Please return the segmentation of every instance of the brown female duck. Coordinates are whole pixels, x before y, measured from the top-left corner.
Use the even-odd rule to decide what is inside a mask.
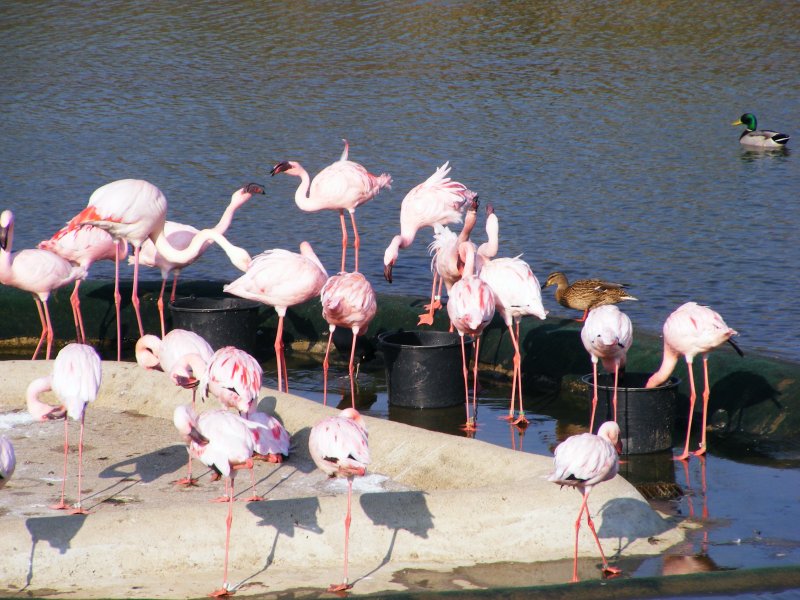
[[[611,283],[598,279],[581,279],[569,284],[566,276],[561,272],[553,272],[548,277],[542,289],[556,284],[555,297],[558,303],[565,307],[584,311],[582,318],[577,322],[583,322],[591,309],[604,305],[613,304],[628,300],[638,300],[625,291],[626,284]]]

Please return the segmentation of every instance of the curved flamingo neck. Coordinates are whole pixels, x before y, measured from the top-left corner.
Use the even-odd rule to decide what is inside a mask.
[[[678,359],[679,355],[665,340],[664,344],[663,359],[660,367],[648,380],[645,387],[648,388],[656,387],[667,381],[674,370]]]
[[[239,190],[232,195],[231,200],[216,225],[213,226],[212,230],[220,234],[224,234],[230,226],[236,211],[242,206],[251,198],[251,194],[243,193],[242,195]]]
[[[26,401],[27,409],[33,418],[39,421],[45,421],[49,415],[58,409],[42,401],[38,398],[41,394],[52,390],[52,376],[46,376],[34,380],[28,386],[26,393]]]
[[[135,346],[135,356],[138,365],[146,369],[160,369],[160,353],[162,340],[156,336],[148,334],[140,337]]]
[[[486,224],[487,242],[480,245],[477,251],[479,255],[485,259],[489,259],[493,258],[497,255],[499,248],[499,223],[496,215],[493,213],[487,217]]]
[[[295,192],[295,202],[300,209],[306,211],[314,211],[319,208],[310,196],[310,177],[308,173],[303,167],[298,164],[296,168],[297,172],[293,174],[299,177],[301,181]]]
[[[180,264],[192,262],[204,248],[205,243],[210,240],[216,242],[226,253],[233,264],[242,271],[246,271],[251,261],[250,255],[244,249],[232,244],[221,234],[211,229],[205,229],[197,232],[186,249],[180,250],[171,245],[162,230],[150,236],[157,250],[166,260]]]

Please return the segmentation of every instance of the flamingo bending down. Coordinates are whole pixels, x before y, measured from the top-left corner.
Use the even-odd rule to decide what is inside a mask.
[[[91,226],[86,226],[62,233],[58,232],[52,238],[40,242],[38,247],[55,253],[69,261],[84,267],[87,272],[94,262],[102,260],[113,260],[118,267],[118,261],[125,258],[128,254],[128,244],[123,240],[116,240],[107,232],[99,228]],[[80,308],[79,288],[82,280],[77,278],[70,299],[76,321],[76,331],[78,342],[85,343],[86,339],[84,325]],[[121,298],[118,286],[118,272],[115,281],[114,297],[117,329],[117,361],[121,360],[121,335],[120,312]]]
[[[474,275],[475,251],[471,250],[466,255],[462,278],[451,287],[447,307],[447,311],[452,325],[460,336],[462,355],[462,366],[465,388],[466,422],[464,429],[468,432],[476,431],[477,393],[477,377],[480,342],[480,335],[495,313],[495,296],[489,285]],[[465,333],[475,337],[475,350],[473,358],[473,411],[475,415],[471,417],[468,384],[468,373],[464,340]]]
[[[578,517],[575,523],[575,546],[572,582],[578,582],[577,566],[578,540],[581,518],[585,510],[587,523],[594,537],[601,554],[604,574],[611,575],[621,574],[621,570],[608,564],[594,526],[587,503],[588,497],[593,487],[602,482],[612,479],[617,473],[620,428],[615,421],[601,424],[597,435],[585,433],[569,437],[556,447],[554,458],[554,470],[547,479],[558,484],[577,488],[583,497]]]
[[[9,439],[3,436],[0,436],[0,490],[4,487],[14,473],[16,464],[16,459],[13,445]]]
[[[228,502],[228,512],[226,522],[225,555],[222,587],[211,593],[211,597],[223,597],[231,594],[234,588],[228,582],[228,562],[234,499],[234,481],[237,470],[244,468],[252,469],[255,440],[246,420],[238,415],[223,409],[207,411],[198,416],[190,406],[182,405],[175,408],[173,422],[187,446],[189,454],[225,477],[226,495],[217,501]]]
[[[460,183],[452,180],[447,176],[451,169],[448,162],[444,162],[427,180],[411,189],[402,201],[400,213],[400,234],[394,237],[384,252],[384,277],[390,284],[392,280],[392,270],[398,258],[399,250],[412,244],[418,230],[427,226],[433,227],[437,223],[443,225],[462,222],[461,214],[467,204],[478,195]]]
[[[12,253],[14,226],[14,213],[5,209],[0,215],[0,283],[32,293],[37,309],[42,327],[42,331],[32,359],[36,358],[45,339],[47,340],[45,358],[49,360],[54,336],[48,305],[49,294],[54,290],[85,277],[86,273],[85,267],[74,264],[54,253],[43,249],[25,249]],[[78,319],[75,315],[73,306],[73,316],[77,323]]]
[[[182,269],[188,266],[197,260],[214,241],[209,240],[201,247],[197,255],[187,261],[181,262],[169,261],[157,250],[154,243],[148,239],[142,245],[139,257],[139,263],[144,266],[158,268],[162,277],[162,283],[157,304],[159,312],[162,338],[166,333],[163,299],[167,280],[172,272],[173,280],[170,296],[170,302],[174,302],[176,296],[177,282]],[[225,234],[232,222],[235,212],[251,199],[254,194],[264,194],[264,188],[260,184],[250,183],[235,191],[228,205],[216,225],[211,229],[221,235]],[[172,221],[166,221],[164,225],[164,233],[168,242],[175,248],[181,250],[186,249],[199,231],[193,226]],[[129,264],[134,263],[131,257]]]
[[[164,230],[168,202],[160,189],[145,180],[124,179],[112,182],[100,187],[91,195],[88,205],[65,226],[54,238],[85,225],[94,225],[109,232],[113,238],[125,240],[134,247],[134,267],[132,301],[136,315],[140,338],[144,335],[138,297],[138,273],[140,248],[148,238],[165,259],[177,263],[189,262],[200,253],[208,240],[213,240],[221,246],[235,266],[243,271],[249,266],[250,256],[245,250],[230,243],[225,237],[213,230],[207,229],[198,232],[187,247],[181,250],[172,246],[167,239]]]
[[[377,310],[376,296],[370,283],[360,272],[340,273],[329,278],[321,290],[322,313],[329,326],[329,334],[323,366],[324,378],[324,388],[323,403],[327,405],[327,379],[329,363],[328,359],[334,331],[337,326],[350,328],[352,332],[352,343],[348,369],[350,381],[352,405],[355,409],[354,361],[357,337],[365,333]]]
[[[603,305],[589,311],[581,332],[581,339],[586,350],[590,353],[593,366],[593,387],[592,410],[590,422],[590,432],[594,430],[593,426],[598,398],[597,383],[598,379],[597,366],[598,361],[602,361],[604,369],[609,372],[614,371],[613,411],[614,421],[617,421],[618,385],[621,371],[624,375],[627,353],[633,342],[633,328],[630,318],[615,305]]]
[[[69,514],[85,514],[89,512],[81,507],[82,467],[85,406],[96,398],[102,377],[102,366],[100,357],[92,347],[83,344],[69,343],[60,350],[54,362],[52,375],[36,379],[29,384],[26,394],[27,408],[34,419],[42,421],[64,418],[64,469],[60,502],[50,507],[59,510],[68,508],[64,501],[67,472],[68,438],[68,422],[67,417],[80,422],[80,431],[78,451],[79,460],[77,502]],[[39,399],[40,395],[52,389],[60,403],[59,407],[48,405]]]
[[[662,365],[648,380],[645,387],[650,388],[656,387],[668,380],[677,363],[679,355],[684,355],[687,364],[690,386],[690,404],[686,439],[683,453],[675,459],[686,460],[689,456],[689,448],[692,419],[697,395],[693,375],[693,359],[698,353],[703,355],[704,386],[703,399],[702,435],[699,450],[694,453],[699,456],[707,451],[706,433],[708,404],[710,393],[708,373],[708,355],[710,351],[727,341],[743,357],[743,352],[731,338],[738,333],[726,324],[720,315],[709,307],[699,305],[694,302],[688,302],[676,309],[666,320],[663,327],[664,346]]]
[[[323,169],[311,181],[308,172],[296,161],[283,161],[276,164],[271,171],[271,176],[282,172],[302,179],[295,193],[295,202],[300,209],[307,212],[314,212],[325,209],[339,211],[342,233],[342,253],[341,272],[346,270],[346,250],[348,238],[344,214],[345,209],[349,212],[354,234],[355,271],[359,270],[358,256],[360,243],[355,217],[356,208],[372,199],[384,188],[391,189],[392,177],[385,173],[378,176],[369,173],[361,164],[348,160],[348,141],[343,139],[345,146],[340,159]]]
[[[197,386],[199,378],[203,371],[194,376],[193,372],[187,372],[182,380],[172,377],[172,371],[183,357],[190,355],[196,356],[198,361],[202,362],[203,366],[209,362],[214,352],[212,348],[203,337],[194,332],[182,329],[173,329],[161,339],[154,335],[147,334],[139,339],[135,346],[135,354],[138,365],[148,370],[157,369],[169,373],[176,384],[186,389],[192,389],[192,407],[195,407]],[[192,476],[192,460],[191,455],[188,460],[186,477],[176,480],[177,485],[191,486],[196,484],[196,480]]]
[[[281,249],[268,250],[253,258],[250,266],[244,274],[234,281],[224,286],[223,290],[227,293],[273,306],[279,317],[278,327],[274,346],[277,360],[278,380],[278,390],[288,392],[288,375],[284,357],[283,330],[284,318],[288,307],[300,304],[318,296],[328,277],[327,273],[308,242],[300,243],[300,254]]]
[[[326,418],[315,425],[309,435],[309,452],[316,466],[330,477],[345,477],[348,483],[347,512],[345,519],[344,564],[344,576],[341,584],[332,584],[327,590],[333,592],[342,592],[353,587],[348,582],[348,555],[349,533],[351,521],[351,504],[353,477],[363,476],[370,461],[370,454],[368,444],[368,432],[361,416],[354,408],[346,408],[336,416]]]
[[[496,308],[507,327],[514,350],[511,401],[507,420],[524,427],[528,424],[523,405],[521,366],[520,335],[520,322],[522,317],[532,315],[544,320],[548,312],[543,307],[540,284],[529,265],[519,257],[494,259],[483,264],[479,277],[488,284],[494,294]],[[515,419],[514,412],[515,392],[518,396],[519,406],[519,416]],[[512,323],[517,327],[515,332]]]

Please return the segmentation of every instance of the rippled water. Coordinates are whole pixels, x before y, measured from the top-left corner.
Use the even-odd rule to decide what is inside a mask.
[[[640,302],[625,305],[636,326],[654,332],[673,308],[690,299],[714,306],[740,334],[743,347],[799,360],[800,348],[793,325],[800,282],[796,231],[800,222],[798,153],[765,154],[742,151],[730,123],[746,110],[758,114],[760,125],[795,134],[790,147],[800,143],[800,87],[796,53],[800,4],[794,2],[638,3],[467,2],[167,3],[109,1],[95,5],[5,1],[0,8],[0,191],[4,204],[18,212],[17,248],[36,244],[83,207],[94,188],[117,178],[143,177],[159,185],[170,200],[169,218],[203,227],[216,221],[232,191],[248,180],[265,183],[268,194],[242,209],[228,235],[253,253],[272,247],[292,248],[309,239],[331,271],[339,264],[339,224],[334,213],[304,214],[292,202],[297,179],[268,176],[272,165],[283,158],[300,160],[312,174],[339,157],[344,136],[351,142],[351,157],[375,172],[391,172],[395,186],[357,212],[362,238],[362,268],[379,292],[428,293],[427,230],[401,256],[392,287],[381,278],[383,249],[398,229],[399,205],[406,192],[449,159],[453,176],[479,192],[483,202],[493,204],[501,221],[502,255],[524,254],[541,280],[558,268],[572,278],[595,276],[629,283]],[[186,277],[232,279],[238,274],[215,249],[186,271]],[[91,277],[111,277],[110,265],[97,265]],[[546,307],[563,315],[548,289]]]

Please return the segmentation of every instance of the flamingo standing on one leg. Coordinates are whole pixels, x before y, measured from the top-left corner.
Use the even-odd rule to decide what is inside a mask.
[[[346,271],[346,250],[348,239],[344,213],[345,209],[349,212],[354,234],[355,272],[359,270],[358,256],[360,243],[355,217],[356,208],[372,199],[384,188],[391,188],[392,177],[385,173],[378,176],[371,174],[361,164],[348,160],[348,141],[343,139],[345,146],[340,159],[321,170],[311,181],[308,172],[296,161],[283,161],[276,164],[271,171],[272,176],[279,173],[300,177],[301,181],[295,193],[295,202],[300,209],[307,212],[314,212],[325,209],[339,210],[342,233],[342,253],[341,272]]]
[[[497,310],[506,324],[514,350],[511,401],[507,419],[522,428],[528,424],[523,405],[520,342],[520,322],[523,316],[532,315],[544,320],[548,312],[543,308],[540,284],[529,265],[519,257],[510,258],[505,257],[494,259],[483,264],[479,277],[488,284],[494,293]],[[519,417],[514,417],[515,392],[518,396],[519,406]],[[512,325],[516,325],[516,333]]]
[[[329,323],[329,334],[323,366],[324,378],[324,388],[323,403],[327,405],[327,380],[329,364],[329,354],[334,332],[337,326],[351,329],[353,336],[348,370],[350,381],[352,405],[355,409],[354,362],[357,337],[366,333],[369,324],[375,316],[377,309],[376,295],[369,281],[359,272],[340,273],[329,278],[321,290],[322,317]]]
[[[38,247],[55,253],[64,258],[85,268],[87,272],[93,263],[102,260],[113,260],[118,267],[119,260],[124,259],[128,254],[128,244],[123,240],[116,240],[107,232],[99,228],[91,226],[86,226],[62,233],[58,232],[52,238],[40,242]],[[70,299],[76,320],[77,342],[86,343],[85,329],[80,308],[79,288],[82,280],[77,279]],[[117,361],[121,360],[121,331],[120,314],[121,298],[119,290],[118,270],[115,276],[114,298],[117,329]]]
[[[203,245],[198,254],[188,261],[180,262],[170,261],[157,251],[153,242],[148,239],[142,245],[139,257],[139,263],[144,266],[158,268],[162,277],[162,283],[157,304],[159,312],[162,337],[166,335],[164,308],[164,295],[167,280],[172,273],[173,279],[169,302],[175,302],[178,277],[183,269],[197,260],[214,241],[210,240]],[[230,201],[217,224],[211,229],[223,236],[232,223],[235,212],[251,199],[254,194],[264,194],[264,188],[260,184],[250,183],[235,191]],[[175,248],[182,250],[188,247],[194,237],[200,232],[193,226],[167,220],[164,225],[164,233],[169,243]],[[128,263],[134,263],[132,257]]]
[[[12,253],[14,225],[14,213],[5,209],[0,215],[0,283],[32,293],[37,309],[42,327],[42,331],[32,358],[35,359],[46,338],[45,358],[49,360],[54,336],[48,305],[49,296],[52,291],[82,278],[86,277],[86,268],[76,265],[56,254],[47,250],[37,249],[25,249]],[[78,320],[73,311],[74,319]]]
[[[727,325],[722,317],[709,307],[699,305],[694,302],[688,302],[676,309],[666,320],[663,327],[664,347],[662,365],[648,380],[645,387],[650,388],[656,387],[667,381],[676,365],[679,355],[683,355],[687,363],[690,386],[690,404],[686,440],[683,453],[675,459],[686,460],[689,456],[689,446],[693,412],[697,396],[695,386],[692,366],[694,357],[698,354],[702,354],[705,385],[703,395],[702,437],[699,450],[694,453],[701,456],[707,449],[706,437],[707,411],[710,392],[708,373],[708,352],[728,341],[742,357],[744,353],[731,338],[738,333]]]
[[[354,408],[346,408],[339,415],[322,420],[312,428],[309,438],[309,450],[312,458],[318,468],[331,477],[343,477],[347,479],[348,486],[347,509],[345,520],[344,565],[343,583],[331,585],[327,590],[333,592],[343,592],[353,587],[348,581],[348,558],[349,532],[351,521],[351,504],[353,477],[363,476],[370,461],[370,454],[368,444],[368,432],[361,416]]]
[[[0,489],[2,489],[8,482],[15,470],[16,462],[14,447],[10,440],[4,436],[0,436]]]
[[[216,500],[229,503],[226,521],[225,556],[222,587],[211,593],[211,597],[224,597],[233,594],[233,587],[228,582],[228,562],[234,499],[234,481],[237,470],[244,468],[252,469],[253,465],[252,457],[255,446],[254,436],[245,419],[227,410],[215,410],[204,412],[198,417],[192,408],[186,404],[176,407],[173,416],[173,422],[186,444],[190,455],[196,458],[225,477],[226,495]]]
[[[196,356],[203,366],[209,362],[214,352],[212,348],[203,337],[194,332],[182,329],[173,329],[160,339],[156,336],[148,334],[140,338],[135,345],[135,354],[138,365],[148,370],[158,369],[171,374],[181,358],[187,355]],[[176,385],[192,390],[192,408],[196,406],[196,394],[199,378],[204,371],[197,373],[187,372],[185,377],[179,381],[173,378]],[[196,484],[196,480],[192,476],[192,460],[191,455],[188,460],[187,473],[186,477],[176,480],[177,485],[191,486]]]
[[[224,292],[273,306],[279,317],[278,327],[274,347],[276,352],[279,390],[288,392],[288,374],[284,358],[283,329],[284,318],[288,307],[303,303],[317,296],[328,279],[327,273],[308,242],[300,243],[300,254],[281,249],[268,250],[253,258],[249,269],[241,277],[223,287]]]
[[[548,480],[558,484],[577,488],[583,497],[578,517],[575,523],[575,546],[572,582],[578,582],[577,568],[578,540],[581,518],[585,510],[587,523],[599,548],[603,564],[603,573],[609,575],[619,575],[621,570],[608,564],[594,526],[587,503],[588,497],[593,487],[602,482],[612,479],[618,472],[619,427],[615,421],[601,424],[597,435],[585,433],[569,437],[556,447],[554,458],[554,469]]]
[[[451,169],[447,161],[433,173],[427,180],[411,189],[402,201],[400,213],[400,234],[394,237],[384,252],[384,277],[390,284],[392,280],[392,271],[401,248],[406,248],[412,244],[418,230],[428,226],[432,227],[437,223],[443,225],[451,223],[461,223],[464,207],[478,195],[462,184],[447,177]]]
[[[60,502],[50,507],[58,510],[68,508],[64,501],[67,472],[68,438],[68,417],[76,421],[80,421],[80,431],[78,451],[79,460],[77,502],[69,514],[85,514],[89,512],[81,507],[82,467],[85,406],[96,398],[102,377],[102,366],[100,357],[92,347],[83,344],[71,343],[61,349],[54,362],[52,375],[36,379],[29,384],[26,394],[28,412],[38,421],[64,419],[64,470]],[[60,402],[60,406],[51,406],[38,399],[41,394],[50,390],[54,392]]]
[[[474,275],[474,266],[476,252],[470,249],[465,258],[465,263],[462,278],[454,284],[450,291],[447,306],[447,311],[452,324],[460,337],[462,353],[462,362],[466,401],[466,422],[464,429],[468,432],[476,431],[476,416],[470,416],[470,408],[468,382],[468,373],[464,340],[464,334],[475,336],[475,350],[473,358],[473,411],[477,413],[477,377],[480,342],[480,334],[493,317],[495,310],[495,299],[493,291],[488,284]]]
[[[200,253],[209,239],[219,244],[236,267],[243,271],[249,266],[250,256],[245,250],[230,243],[225,237],[213,230],[205,229],[195,235],[188,247],[180,250],[172,246],[167,239],[164,230],[168,202],[160,189],[145,180],[123,179],[102,186],[93,193],[86,208],[73,218],[55,237],[86,225],[94,225],[109,232],[113,238],[127,240],[134,248],[134,267],[132,301],[136,315],[140,338],[144,335],[138,297],[138,277],[140,249],[145,240],[150,239],[165,259],[178,263],[190,261]]]
[[[581,332],[581,339],[586,350],[590,353],[593,366],[593,382],[594,390],[592,402],[592,410],[590,422],[590,432],[594,430],[593,426],[598,398],[598,371],[597,367],[598,361],[602,361],[604,369],[609,372],[614,371],[613,409],[614,421],[618,420],[617,415],[618,387],[620,372],[624,373],[627,353],[633,342],[633,328],[630,318],[615,305],[603,305],[589,311]]]

